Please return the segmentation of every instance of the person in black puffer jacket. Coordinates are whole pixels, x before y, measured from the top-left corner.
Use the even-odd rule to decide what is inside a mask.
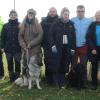
[[[5,51],[8,65],[9,76],[10,78],[10,82],[12,82],[20,76],[21,67],[20,63],[21,55],[21,48],[18,41],[19,25],[19,23],[17,17],[17,12],[13,10],[12,10],[9,15],[10,18],[8,23],[4,24],[1,34],[1,47],[3,52],[3,50]],[[15,63],[15,72],[14,69],[14,65]],[[14,62],[13,61],[14,58]]]
[[[48,38],[49,30],[54,21],[58,18],[57,12],[56,8],[52,7],[49,9],[49,11],[47,17],[44,18],[44,21],[43,19],[41,23],[43,30],[43,36],[42,45],[44,52],[44,58],[45,70],[46,68],[45,73],[47,83],[51,85],[52,83],[53,85],[53,70],[52,69],[54,66],[52,62],[54,61],[52,60],[53,58],[50,46],[49,47]]]
[[[70,60],[71,62],[71,55],[74,55],[76,46],[76,42],[75,31],[74,24],[73,22],[69,20],[69,10],[67,8],[63,8],[61,12],[61,14],[60,18],[56,20],[53,24],[50,29],[50,33],[48,37],[49,43],[51,48],[52,54],[55,57],[51,60],[53,60],[55,66],[53,67],[54,73],[54,78],[55,84],[61,88],[64,88],[65,80],[65,73],[68,72],[69,66]]]

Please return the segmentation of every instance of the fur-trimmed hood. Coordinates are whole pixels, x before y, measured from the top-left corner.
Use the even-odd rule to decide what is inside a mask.
[[[35,18],[33,19],[31,24],[30,25],[27,21],[27,16],[26,16],[23,21],[21,25],[20,26],[19,40],[20,44],[23,49],[24,49],[25,47],[26,49],[29,44],[31,48],[29,50],[29,55],[31,56],[39,52],[41,52],[41,45],[42,37],[43,33],[41,25],[39,24],[37,18]]]

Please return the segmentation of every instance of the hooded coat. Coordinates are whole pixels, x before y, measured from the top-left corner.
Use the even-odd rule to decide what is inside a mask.
[[[57,48],[57,53],[53,53],[52,51],[53,60],[52,58],[53,63],[53,67],[54,71],[56,71],[60,69],[64,69],[62,67],[64,66],[61,66],[62,54],[63,50],[62,52],[63,42],[62,44],[63,39],[63,35],[67,35],[68,39],[67,50],[64,52],[67,52],[68,55],[67,56],[68,60],[65,65],[69,65],[67,64],[70,63],[71,57],[70,59],[71,55],[71,49],[74,50],[75,50],[76,46],[76,40],[75,31],[74,24],[73,22],[69,20],[69,21],[65,23],[60,19],[62,18],[60,18],[56,20],[51,27],[49,33],[50,31],[48,38],[50,47],[53,48],[51,47],[55,45]]]
[[[44,52],[44,62],[46,67],[50,72],[52,70],[53,62],[52,60],[54,59],[52,54],[51,50],[48,39],[49,31],[53,23],[57,18],[58,20],[58,16],[52,17],[51,17],[48,15],[41,23],[43,30],[43,34],[44,32],[43,36],[42,45]]]
[[[30,48],[28,50],[29,58],[35,55],[38,55],[39,61],[40,64],[42,60],[42,58],[41,53],[42,55],[41,45],[42,37],[43,33],[41,25],[39,24],[37,19],[36,18],[31,21],[33,22],[29,22],[27,17],[26,16],[23,22],[20,26],[19,39],[20,46],[22,47],[22,51],[25,47],[26,49],[29,44],[30,46]]]

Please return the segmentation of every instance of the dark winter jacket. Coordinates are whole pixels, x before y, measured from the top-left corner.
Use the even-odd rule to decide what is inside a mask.
[[[19,28],[19,24],[18,19],[14,20],[9,20],[9,22],[5,24],[4,24],[1,34],[1,48],[2,48],[6,51],[4,52],[11,53],[17,53],[21,52],[21,48],[19,44],[18,38]]]
[[[89,47],[90,50],[96,49],[96,25],[100,25],[100,23],[98,22],[92,22],[90,26],[89,27],[87,35],[86,39],[87,37],[87,43]]]
[[[52,46],[56,45],[58,53],[57,51],[57,54],[53,53],[53,56],[55,56],[55,59],[53,59],[55,64],[55,68],[56,67],[60,66],[60,63],[62,55],[62,51],[63,41],[62,43],[63,39],[63,35],[67,35],[68,39],[68,43],[67,48],[69,50],[66,51],[70,57],[71,53],[71,49],[75,50],[76,46],[76,39],[75,32],[74,23],[71,21],[70,20],[66,23],[62,22],[60,18],[56,20],[51,27],[50,32],[48,36],[48,40],[51,48],[52,48]]]
[[[76,46],[76,39],[75,32],[74,23],[73,22],[69,20],[67,23],[63,23],[60,18],[56,21],[55,20],[55,24],[54,22],[50,30],[50,33],[48,38],[50,45],[51,48],[53,45],[56,45],[58,49],[59,50],[62,45],[63,37],[63,35],[67,35],[68,37],[68,45],[69,49],[71,49],[75,50]]]
[[[86,37],[88,46],[88,58],[91,60],[95,59],[94,58],[93,54],[91,53],[94,48],[96,51],[96,25],[100,25],[100,22],[96,22],[96,20],[94,23],[93,21],[89,27],[88,32]]]
[[[46,50],[49,46],[48,39],[49,30],[54,21],[58,18],[58,16],[52,17],[51,17],[48,15],[41,23],[43,31],[44,35],[43,33],[43,38],[42,45],[45,50],[46,47]]]

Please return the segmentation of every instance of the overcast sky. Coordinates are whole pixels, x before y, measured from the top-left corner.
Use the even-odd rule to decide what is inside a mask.
[[[32,8],[36,10],[37,12],[37,16],[40,22],[41,17],[43,17],[47,15],[48,11],[49,8],[52,7],[56,7],[58,11],[58,14],[60,14],[61,9],[64,7],[68,7],[70,11],[70,18],[74,16],[76,16],[76,9],[77,5],[82,4],[86,7],[86,16],[89,17],[93,16],[94,15],[96,11],[100,9],[100,0],[16,0],[16,10],[18,13],[19,20],[22,21],[22,20],[26,14],[27,10],[30,8]],[[5,23],[8,20],[9,16],[10,9],[11,11],[14,7],[14,0],[0,0],[0,17],[1,15]]]

